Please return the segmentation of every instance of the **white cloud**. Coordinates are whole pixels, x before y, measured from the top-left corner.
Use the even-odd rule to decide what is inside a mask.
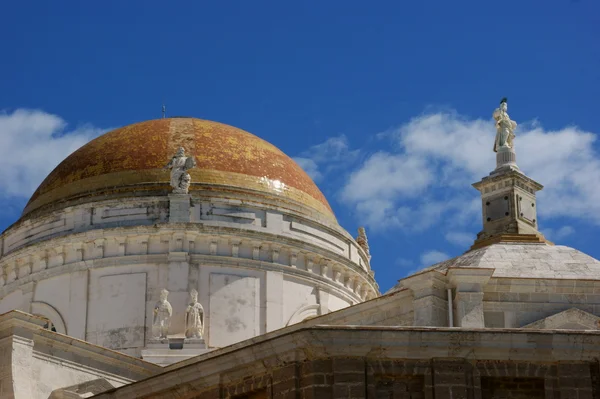
[[[358,203],[372,199],[376,193],[377,198],[386,200],[393,199],[399,195],[413,197],[419,195],[431,182],[433,177],[423,158],[411,157],[403,157],[383,152],[379,152],[372,155],[358,170],[351,174],[348,182],[342,192],[342,198],[347,201]]]
[[[452,112],[421,115],[398,128],[378,136],[393,140],[398,151],[378,152],[370,156],[353,172],[341,191],[342,201],[354,208],[361,222],[374,229],[400,227],[422,229],[441,223],[452,227],[479,224],[481,208],[478,192],[470,186],[495,168],[495,155],[492,150],[495,128],[492,120],[469,119]],[[600,157],[594,149],[595,134],[571,126],[556,131],[545,130],[536,123],[525,124],[518,127],[515,141],[518,164],[527,175],[546,186],[538,195],[538,209],[541,225],[553,217],[566,216],[586,219],[600,225]]]
[[[325,142],[310,147],[309,150],[303,152],[298,156],[293,158],[305,171],[313,180],[317,182],[331,172],[347,166],[356,160],[360,152],[359,150],[351,150],[346,135],[338,135],[340,136],[328,138]]]
[[[451,257],[447,254],[443,252],[436,250],[432,250],[426,252],[421,255],[420,260],[422,265],[425,266],[430,266],[437,263],[444,261],[450,258]]]
[[[0,113],[0,197],[29,197],[50,171],[68,155],[91,139],[106,131],[89,125],[84,125],[68,131],[66,122],[58,116],[37,110],[18,109],[11,113]]]
[[[321,180],[322,176],[315,161],[309,158],[299,157],[294,157],[293,159],[311,178],[314,182]]]
[[[575,229],[570,226],[563,226],[557,229],[547,228],[542,230],[542,232],[547,239],[552,240],[561,240],[575,233]]]
[[[445,239],[449,242],[460,247],[463,247],[472,245],[475,239],[474,234],[457,231],[452,231],[445,234]]]

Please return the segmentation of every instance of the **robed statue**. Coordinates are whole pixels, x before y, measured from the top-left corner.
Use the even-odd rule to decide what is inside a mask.
[[[167,300],[169,292],[165,289],[161,290],[160,299],[156,304],[154,308],[154,312],[152,334],[153,338],[158,339],[167,339],[168,330],[170,325],[170,321],[172,314],[172,309],[171,305]]]
[[[191,181],[191,177],[187,171],[197,165],[193,156],[189,157],[185,157],[185,151],[183,147],[179,147],[176,153],[169,162],[163,169],[170,169],[171,173],[170,184],[173,189],[173,194],[187,194],[188,192]]]
[[[198,296],[198,292],[193,288],[190,293],[190,302],[187,307],[186,311],[185,322],[185,338],[196,338],[200,339],[203,337],[204,323],[204,310],[201,304],[197,301]]]
[[[496,135],[493,150],[496,153],[501,147],[514,149],[513,141],[515,136],[514,132],[517,126],[516,122],[511,120],[507,112],[507,99],[503,98],[500,103],[500,106],[494,111],[493,116],[496,122]]]

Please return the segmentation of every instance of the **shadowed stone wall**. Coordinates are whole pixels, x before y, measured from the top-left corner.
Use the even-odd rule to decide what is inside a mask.
[[[600,393],[593,386],[600,377],[597,363],[537,363],[502,361],[470,361],[462,359],[402,360],[385,360],[337,357],[291,363],[259,376],[246,376],[238,380],[207,388],[205,392],[191,396],[172,396],[179,398],[227,399],[260,398],[287,399],[308,398],[439,399],[463,398],[468,399],[535,399],[539,398],[552,399],[566,398],[591,399],[600,398]],[[227,376],[222,376],[222,380],[227,380]]]

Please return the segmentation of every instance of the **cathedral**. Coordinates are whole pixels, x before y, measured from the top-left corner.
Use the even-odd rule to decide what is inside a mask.
[[[544,187],[527,176],[517,165],[514,134],[517,124],[508,116],[505,98],[493,114],[497,133],[489,154],[496,157],[496,168],[472,186],[481,194],[482,230],[464,255],[425,268],[400,280],[388,293],[381,293],[374,277],[366,231],[361,227],[356,237],[342,228],[321,190],[289,156],[258,137],[229,125],[192,118],[165,118],[137,123],[105,133],[72,153],[50,173],[33,194],[18,220],[0,235],[0,399],[133,398],[211,399],[274,398],[530,399],[600,399],[600,262],[578,250],[549,242],[538,229],[536,193]]]

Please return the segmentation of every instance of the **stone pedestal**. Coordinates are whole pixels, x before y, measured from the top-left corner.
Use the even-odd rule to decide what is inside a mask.
[[[191,210],[191,195],[187,194],[169,194],[169,222],[174,223],[189,223],[191,219],[190,208]]]
[[[494,237],[504,235],[532,235],[542,237],[538,230],[536,206],[536,192],[543,188],[540,184],[529,178],[520,171],[509,160],[480,181],[472,185],[481,193],[482,207],[483,230],[478,234],[475,246]],[[507,159],[515,154],[503,153],[498,152],[498,158],[507,155]]]
[[[501,170],[519,170],[516,161],[516,154],[513,148],[503,147],[499,147],[496,156],[496,170],[491,174],[497,173]]]
[[[206,347],[204,339],[190,339],[184,338],[170,337],[165,340],[150,340],[146,346],[146,348],[141,351],[142,359],[162,366],[166,366],[211,351]]]

